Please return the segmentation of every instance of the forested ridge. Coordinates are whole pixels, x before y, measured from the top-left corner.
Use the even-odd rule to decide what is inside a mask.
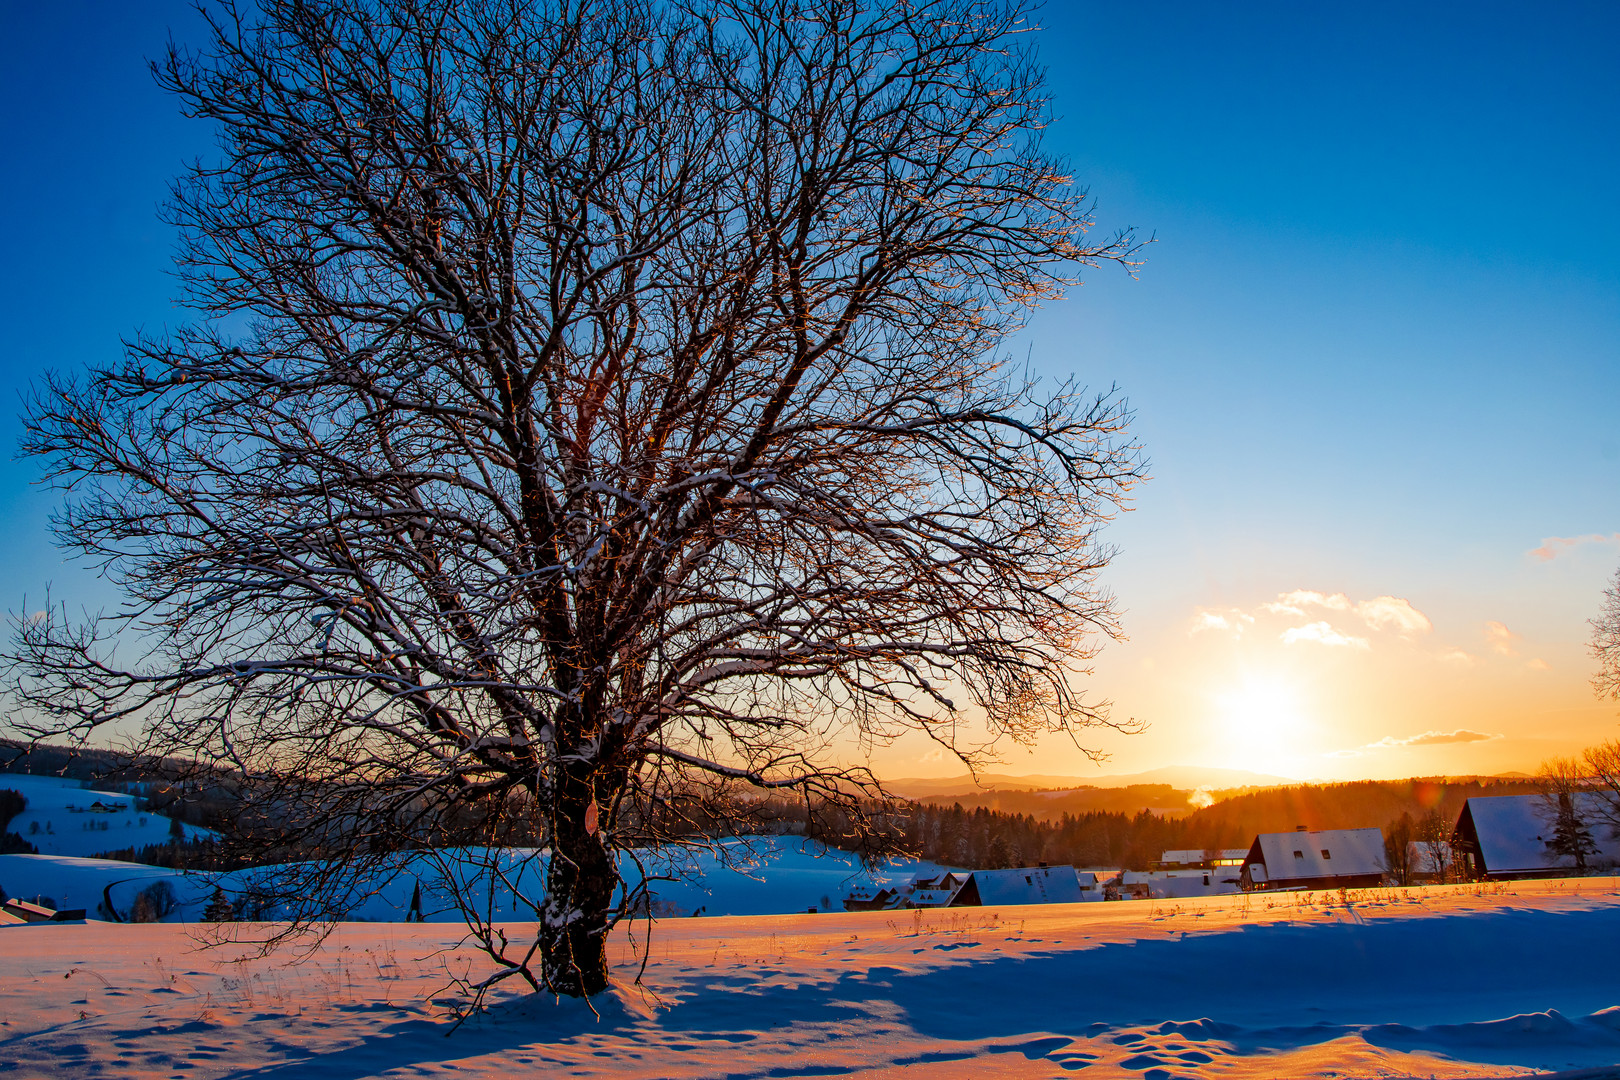
[[[905,825],[907,846],[928,860],[973,870],[1046,862],[1145,870],[1168,849],[1245,848],[1258,833],[1290,830],[1302,825],[1311,830],[1384,826],[1408,812],[1417,818],[1433,810],[1454,820],[1469,797],[1528,794],[1540,790],[1532,779],[1453,777],[1291,786],[1247,792],[1183,815],[1109,811],[1063,813],[1047,820],[1028,813],[1010,813],[979,806],[915,804]],[[1011,796],[1029,793],[997,793],[1005,804]]]

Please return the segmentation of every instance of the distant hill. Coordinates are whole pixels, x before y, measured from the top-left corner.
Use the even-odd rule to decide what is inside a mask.
[[[897,794],[914,799],[935,799],[948,796],[975,795],[996,791],[1074,790],[1084,788],[1112,789],[1148,785],[1161,785],[1183,790],[1271,787],[1293,784],[1299,781],[1279,776],[1240,770],[1193,766],[1170,766],[1141,773],[1078,776],[981,773],[977,779],[967,775],[948,778],[905,778],[887,781],[886,786]]]

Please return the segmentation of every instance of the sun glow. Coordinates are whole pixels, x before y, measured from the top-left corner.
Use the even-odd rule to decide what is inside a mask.
[[[1228,761],[1245,768],[1286,773],[1296,771],[1302,738],[1314,725],[1295,688],[1279,678],[1249,677],[1229,691],[1215,695],[1220,745]]]

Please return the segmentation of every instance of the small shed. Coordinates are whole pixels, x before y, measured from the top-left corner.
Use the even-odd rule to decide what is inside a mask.
[[[1260,834],[1253,841],[1241,865],[1239,880],[1243,889],[1270,889],[1363,888],[1383,884],[1387,870],[1381,829],[1373,828],[1310,831],[1300,828],[1293,832]]]
[[[1542,795],[1476,797],[1466,800],[1451,842],[1470,879],[1505,879],[1570,875],[1578,869],[1573,855],[1554,852],[1551,845],[1557,814],[1556,804]],[[1589,869],[1607,869],[1620,865],[1620,842],[1610,824],[1615,811],[1600,792],[1575,793],[1570,800],[1576,816],[1589,833],[1596,848],[1585,860]]]
[[[1077,870],[1072,865],[1042,866],[1009,869],[973,871],[952,899],[951,906],[990,906],[1065,903],[1078,903],[1085,899]]]

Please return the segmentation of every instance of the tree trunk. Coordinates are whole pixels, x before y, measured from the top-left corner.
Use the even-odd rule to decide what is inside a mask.
[[[589,783],[576,778],[565,778],[556,805],[545,899],[539,931],[544,985],[554,993],[580,997],[601,992],[608,988],[606,946],[613,895],[618,884],[617,866],[603,844]]]

